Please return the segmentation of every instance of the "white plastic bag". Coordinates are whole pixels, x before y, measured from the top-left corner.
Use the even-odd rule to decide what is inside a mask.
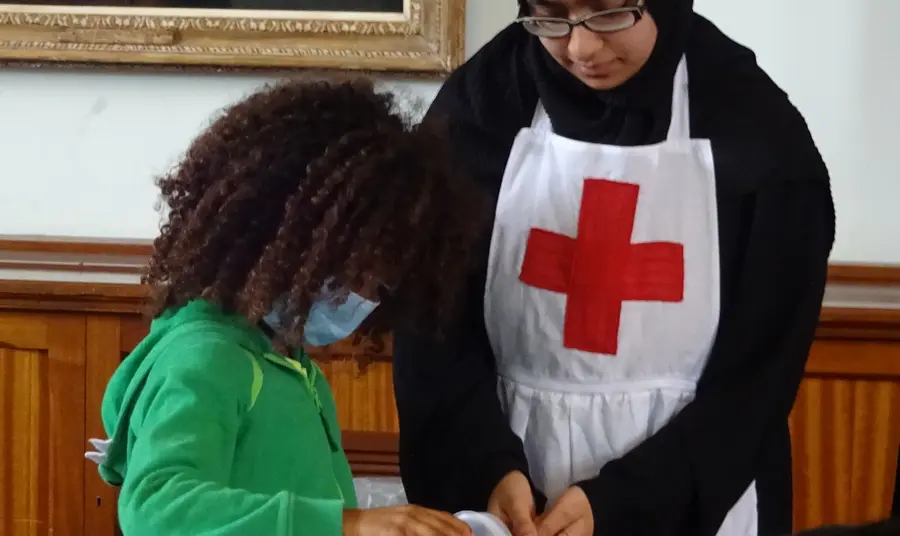
[[[485,512],[461,511],[454,516],[467,524],[473,530],[474,536],[512,536],[510,532],[507,528],[497,517]]]
[[[359,508],[364,509],[368,509],[407,504],[407,499],[400,478],[392,477],[361,477],[353,479],[356,492]]]
[[[107,455],[108,448],[111,443],[111,439],[106,439],[104,440],[92,438],[88,441],[96,451],[89,451],[84,454],[85,458],[99,465],[105,462]]]

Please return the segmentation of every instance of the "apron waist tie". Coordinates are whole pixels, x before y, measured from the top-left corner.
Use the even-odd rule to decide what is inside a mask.
[[[680,393],[694,393],[696,389],[696,381],[677,378],[651,378],[639,380],[633,380],[605,382],[594,380],[590,381],[562,380],[537,375],[518,367],[508,367],[503,370],[499,371],[498,375],[501,379],[540,391],[548,391],[572,394],[610,394],[636,392],[661,391],[676,391]]]

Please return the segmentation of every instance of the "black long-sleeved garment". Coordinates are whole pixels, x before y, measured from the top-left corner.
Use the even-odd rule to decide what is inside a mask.
[[[897,475],[895,479],[895,487],[893,500],[892,513],[893,517],[900,520],[900,449],[898,449],[898,456]]]
[[[605,465],[594,479],[579,483],[591,500],[597,535],[714,536],[725,516],[754,479],[757,484],[760,535],[789,533],[791,522],[790,443],[788,421],[818,320],[834,229],[834,212],[827,171],[799,112],[757,65],[751,52],[728,39],[710,23],[693,13],[689,0],[662,0],[648,3],[660,29],[660,39],[646,68],[636,79],[611,92],[588,92],[548,60],[539,42],[514,25],[504,31],[446,82],[426,119],[449,119],[460,164],[496,196],[515,133],[530,123],[538,98],[544,104],[556,133],[585,141],[623,145],[654,143],[663,139],[669,121],[673,68],[684,53],[689,64],[691,137],[711,139],[716,173],[721,281],[720,317],[716,338],[693,400],[661,430],[626,455]],[[482,265],[474,272],[459,321],[442,342],[419,335],[413,328],[395,333],[395,387],[401,427],[400,462],[406,493],[412,502],[449,511],[485,508],[492,489],[508,471],[529,471],[521,441],[512,432],[497,395],[496,363],[485,330],[483,303],[488,243],[485,239]]]

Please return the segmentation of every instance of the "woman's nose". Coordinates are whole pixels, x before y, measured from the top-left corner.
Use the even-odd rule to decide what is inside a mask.
[[[571,60],[577,63],[590,63],[590,61],[605,45],[603,39],[596,33],[586,28],[582,25],[578,25],[573,28],[569,37],[568,48],[568,53]]]

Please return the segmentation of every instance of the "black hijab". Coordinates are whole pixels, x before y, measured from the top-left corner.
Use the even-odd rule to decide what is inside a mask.
[[[674,73],[683,55],[687,60],[689,77],[691,137],[712,140],[719,189],[747,192],[770,180],[808,175],[811,170],[827,179],[827,174],[802,118],[785,95],[758,66],[753,52],[728,38],[710,22],[693,12],[693,0],[647,0],[647,8],[658,28],[658,38],[647,64],[629,81],[613,90],[599,91],[587,87],[554,60],[537,39],[515,23],[507,27],[447,79],[429,111],[428,118],[448,119],[455,148],[467,171],[497,191],[513,140],[520,129],[530,125],[539,99],[543,105],[557,134],[587,142],[629,146],[657,143],[664,139],[670,123]]]

